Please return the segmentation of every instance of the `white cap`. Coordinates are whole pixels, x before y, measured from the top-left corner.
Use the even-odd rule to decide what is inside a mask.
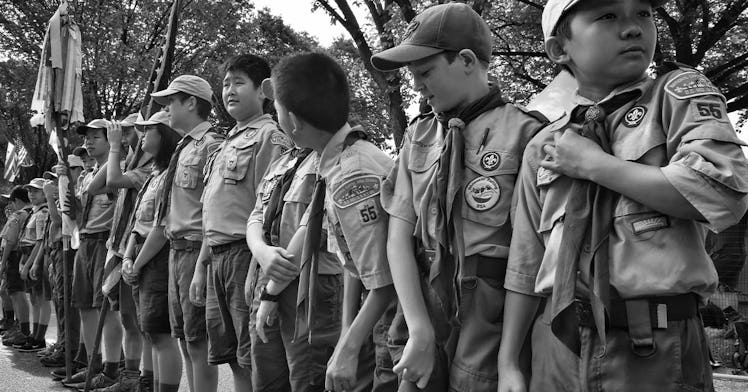
[[[545,42],[552,36],[557,24],[564,13],[579,3],[582,0],[549,0],[545,6],[542,15],[542,28]],[[665,4],[669,0],[652,0],[651,3],[653,8],[657,8]]]

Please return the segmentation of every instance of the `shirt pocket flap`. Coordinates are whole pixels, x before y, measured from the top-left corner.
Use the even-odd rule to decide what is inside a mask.
[[[307,204],[311,203],[312,196],[315,182],[316,182],[316,176],[314,172],[300,175],[296,173],[291,185],[284,196],[283,200],[286,202],[293,202]]]
[[[614,155],[624,160],[631,161],[637,161],[641,158],[648,152],[656,147],[661,146],[666,144],[666,138],[664,130],[641,127],[634,129],[624,128],[627,132],[623,135],[617,135],[617,140],[611,147]]]
[[[492,176],[508,174],[516,174],[519,170],[519,158],[510,152],[498,151],[484,151],[478,154],[476,150],[466,150],[465,163],[469,168],[477,173],[481,176]]]

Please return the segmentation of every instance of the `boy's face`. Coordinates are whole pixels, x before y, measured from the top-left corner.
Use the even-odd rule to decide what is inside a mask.
[[[568,63],[582,86],[585,82],[591,85],[608,86],[613,87],[631,82],[643,77],[652,60],[657,36],[652,7],[649,1],[641,0],[589,0],[580,4],[570,22],[571,39],[561,38],[561,44],[568,57]]]
[[[109,144],[106,138],[106,130],[97,128],[87,130],[84,140],[84,144],[88,152],[88,156],[95,160],[96,157],[106,157],[109,151]]]
[[[142,150],[152,155],[156,155],[160,149],[161,141],[161,135],[156,126],[147,126],[144,137],[143,136],[142,146]]]
[[[43,203],[47,200],[46,199],[44,195],[43,190],[31,187],[27,187],[29,199],[32,205],[38,205]]]
[[[414,88],[422,96],[435,112],[446,112],[467,104],[468,93],[466,89],[468,85],[465,81],[467,77],[463,61],[459,56],[450,64],[444,54],[438,54],[415,62],[408,65],[408,69],[412,75],[414,82]]]
[[[246,120],[256,116],[262,112],[262,103],[265,97],[260,88],[254,84],[254,83],[246,73],[242,71],[228,71],[223,79],[222,98],[224,104],[228,112],[235,120],[240,121]]]
[[[168,96],[169,103],[163,108],[170,113],[170,126],[174,129],[187,129],[186,123],[187,123],[190,117],[190,107],[195,98],[191,97],[181,101],[177,95],[175,94]]]
[[[135,148],[138,142],[138,136],[134,126],[130,127],[122,127],[122,144],[123,146]]]

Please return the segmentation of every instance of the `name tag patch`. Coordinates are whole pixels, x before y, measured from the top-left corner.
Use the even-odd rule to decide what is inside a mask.
[[[638,235],[646,232],[658,230],[669,227],[670,226],[669,217],[662,215],[658,216],[655,216],[642,219],[632,222],[632,229],[635,235]]]
[[[464,191],[467,204],[473,209],[479,211],[484,211],[493,207],[498,203],[500,196],[500,188],[496,180],[490,177],[478,177],[467,184]]]
[[[381,179],[375,175],[365,175],[348,180],[337,188],[332,194],[333,202],[340,208],[346,208],[379,194],[381,186]]]

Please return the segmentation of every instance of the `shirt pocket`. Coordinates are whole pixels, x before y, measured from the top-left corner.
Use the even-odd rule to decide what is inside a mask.
[[[186,156],[180,156],[177,166],[176,173],[174,179],[174,184],[182,188],[191,189],[195,189],[198,183],[200,176],[199,164],[200,162],[200,157],[195,155],[188,155]]]
[[[148,200],[142,200],[138,208],[136,217],[139,221],[144,222],[152,222],[154,218],[154,199],[150,199]]]
[[[479,154],[472,150],[467,150],[465,158],[466,175],[463,193],[465,205],[462,210],[463,218],[486,226],[499,227],[507,223],[510,211],[512,197],[519,168],[519,158],[510,152],[488,150]]]
[[[410,171],[418,173],[422,173],[427,171],[435,165],[439,158],[440,154],[440,146],[425,146],[411,145],[410,153],[409,155],[407,164]]]
[[[227,145],[222,157],[222,175],[224,180],[228,180],[228,183],[233,183],[241,181],[245,178],[254,155],[254,147],[257,142],[254,138],[250,139],[242,136],[239,140]]]
[[[614,221],[615,229],[623,242],[634,243],[645,241],[656,243],[661,241],[662,243],[655,246],[667,246],[667,241],[666,237],[670,234],[667,229],[671,227],[671,217],[648,208],[643,205],[625,197],[620,197],[615,209],[614,216]]]
[[[311,203],[314,188],[316,180],[316,175],[314,172],[308,173],[297,173],[294,174],[294,178],[288,190],[284,196],[283,201],[303,204],[307,205]]]

